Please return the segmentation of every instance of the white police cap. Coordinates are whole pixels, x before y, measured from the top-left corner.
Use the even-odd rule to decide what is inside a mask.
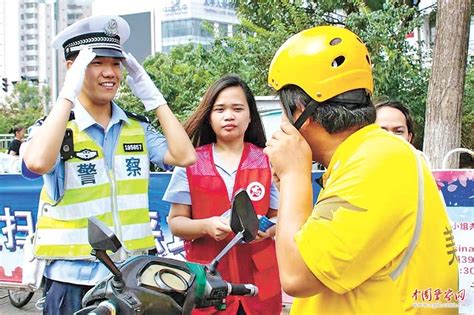
[[[78,53],[82,46],[86,46],[91,47],[98,57],[104,57],[125,58],[121,45],[127,40],[130,34],[130,29],[128,24],[124,19],[119,16],[113,15],[100,15],[90,17],[77,21],[56,35],[51,44],[53,48],[59,49],[64,48],[64,55],[66,59],[70,56]]]

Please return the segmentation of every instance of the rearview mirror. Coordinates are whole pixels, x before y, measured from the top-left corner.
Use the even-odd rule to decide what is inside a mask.
[[[230,241],[214,259],[211,263],[207,265],[207,269],[212,274],[216,273],[216,268],[221,258],[234,246],[242,241],[249,242],[255,239],[257,235],[259,222],[252,203],[245,189],[240,189],[235,193],[232,203],[230,225],[232,230],[235,234],[234,238]]]
[[[121,243],[113,232],[101,221],[94,217],[90,217],[88,220],[88,239],[90,244],[94,250],[109,250],[115,252],[121,247]]]
[[[255,239],[257,235],[259,222],[252,203],[245,189],[241,189],[236,192],[233,201],[231,211],[231,217],[230,224],[232,231],[236,234],[243,231],[243,241],[249,242]]]
[[[95,256],[114,274],[116,283],[120,282],[122,276],[120,271],[107,254],[106,251],[109,250],[115,252],[122,246],[120,242],[114,233],[101,221],[94,217],[90,217],[88,220],[88,237],[89,243],[92,247],[91,255]]]

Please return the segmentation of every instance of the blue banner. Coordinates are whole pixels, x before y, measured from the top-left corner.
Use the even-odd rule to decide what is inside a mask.
[[[1,174],[0,179],[0,283],[6,283],[21,284],[22,276],[23,246],[27,235],[33,232],[36,222],[39,193],[43,183],[41,179],[33,181],[25,180],[20,174]]]
[[[21,286],[22,276],[23,247],[27,235],[34,232],[37,216],[37,209],[40,190],[42,186],[42,178],[34,181],[25,180],[20,174],[0,174],[0,286]],[[463,299],[459,301],[460,312],[474,309],[474,170],[443,170],[432,172],[444,197],[454,233],[460,269],[460,290],[464,295]],[[155,239],[157,250],[160,256],[178,259],[183,259],[183,242],[170,233],[167,222],[170,205],[162,200],[172,173],[151,173],[149,194],[150,206],[150,221]],[[313,173],[313,201],[316,201],[320,188],[318,180],[324,172],[318,171]]]
[[[22,275],[23,248],[27,235],[34,232],[37,219],[37,210],[40,192],[43,182],[41,178],[33,181],[27,180],[18,174],[0,174],[0,181],[0,285],[9,286],[21,286]],[[157,251],[160,256],[178,259],[184,259],[183,250],[183,242],[171,234],[167,222],[167,217],[170,208],[170,204],[162,200],[165,191],[168,185],[171,176],[169,172],[151,174],[149,187],[150,217],[150,222],[155,239]],[[319,192],[320,187],[315,184],[313,195],[315,201]],[[322,172],[313,173],[314,181],[321,176]]]

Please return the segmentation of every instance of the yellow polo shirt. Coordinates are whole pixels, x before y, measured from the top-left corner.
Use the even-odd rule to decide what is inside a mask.
[[[295,299],[291,310],[291,314],[457,314],[456,302],[454,296],[458,291],[458,268],[451,228],[444,205],[432,175],[425,162],[421,160],[424,183],[424,209],[420,218],[420,232],[417,244],[403,271],[396,278],[391,274],[400,264],[413,237],[417,220],[418,186],[418,174],[415,154],[409,144],[387,133],[374,124],[358,131],[345,140],[337,149],[324,176],[324,188],[320,194],[311,216],[296,236],[296,243],[307,266],[326,287],[324,291],[312,297]]]

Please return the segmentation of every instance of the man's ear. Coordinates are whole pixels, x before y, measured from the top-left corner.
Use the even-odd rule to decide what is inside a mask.
[[[304,111],[306,107],[300,102],[298,102],[296,107],[295,114],[299,115],[297,116],[299,117]],[[303,129],[307,128],[312,122],[314,122],[312,115],[308,117],[301,126],[300,130]]]
[[[69,70],[72,65],[74,61],[72,60],[67,60],[66,63],[66,68]]]
[[[311,116],[309,116],[308,119],[305,120],[300,129],[301,130],[303,130],[307,128],[313,121],[313,117]]]
[[[294,114],[298,114],[299,115],[304,111],[305,107],[301,102],[297,102],[295,112]]]

